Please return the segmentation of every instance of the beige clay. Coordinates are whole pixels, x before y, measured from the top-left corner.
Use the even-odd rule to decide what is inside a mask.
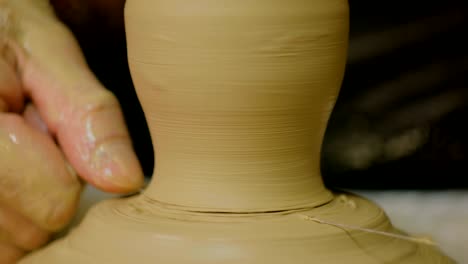
[[[345,66],[348,32],[348,6],[345,0],[259,0],[251,1],[229,0],[127,0],[126,14],[129,60],[135,84],[149,123],[156,151],[156,166],[155,177],[149,188],[140,195],[131,198],[106,201],[95,206],[80,225],[65,238],[26,258],[20,263],[60,263],[165,264],[270,263],[358,263],[362,264],[387,263],[454,263],[432,246],[410,238],[393,227],[382,210],[367,200],[348,194],[334,194],[323,186],[319,170],[319,154],[326,123],[340,87]]]

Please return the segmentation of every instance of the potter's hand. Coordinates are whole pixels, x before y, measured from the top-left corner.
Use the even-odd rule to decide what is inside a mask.
[[[63,228],[73,216],[81,188],[77,175],[101,189],[111,192],[130,192],[141,187],[143,180],[142,173],[131,144],[117,100],[100,85],[88,68],[78,46],[71,34],[56,18],[45,0],[0,0],[0,186],[0,263],[12,263],[26,252],[42,245],[47,241],[50,234]]]

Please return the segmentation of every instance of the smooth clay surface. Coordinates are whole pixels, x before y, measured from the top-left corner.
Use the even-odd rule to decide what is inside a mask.
[[[108,263],[175,264],[204,263],[363,263],[453,263],[428,244],[404,239],[405,235],[393,227],[382,210],[367,200],[348,194],[334,194],[323,186],[319,168],[320,147],[328,118],[341,84],[345,66],[348,32],[348,5],[344,0],[262,0],[250,1],[228,0],[128,0],[126,8],[126,19],[130,65],[135,84],[149,123],[156,152],[156,167],[154,179],[147,190],[135,197],[106,201],[95,206],[80,225],[67,236],[25,259],[20,263]]]

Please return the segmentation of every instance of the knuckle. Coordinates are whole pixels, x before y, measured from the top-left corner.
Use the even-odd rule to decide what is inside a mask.
[[[101,143],[115,140],[124,141],[129,140],[128,133],[119,103],[116,97],[110,92],[105,92],[98,96],[97,96],[92,106],[88,108],[81,121],[88,128],[88,132],[93,133],[93,141],[95,147],[99,146]]]
[[[88,106],[86,108],[90,111],[98,111],[102,109],[112,108],[117,106],[120,104],[119,103],[117,99],[113,93],[105,89],[97,89],[99,90],[95,90],[87,96],[89,100]]]
[[[93,119],[101,114],[101,113],[112,112],[119,110],[120,106],[119,102],[113,93],[104,89],[100,89],[89,94],[85,96],[83,105],[80,108],[81,112],[80,116],[81,116],[82,121],[87,121],[85,120]]]
[[[42,217],[45,229],[51,231],[58,231],[65,227],[71,220],[77,208],[77,205],[79,198],[80,187],[78,186],[73,189],[68,189],[66,195],[61,195],[60,201],[54,202],[54,206],[50,207],[50,208]]]
[[[24,251],[18,248],[8,244],[2,243],[0,243],[0,263],[5,264],[12,264],[17,263],[17,262],[25,253]]]
[[[68,224],[72,217],[73,217],[77,207],[81,186],[72,187],[70,186],[59,192],[50,192],[47,194],[39,194],[37,193],[26,198],[23,198],[20,203],[21,211],[38,229],[24,230],[22,235],[20,236],[28,238],[34,237],[39,240],[37,243],[45,239],[43,231],[52,232],[58,231]],[[29,240],[27,239],[22,239],[22,241]]]
[[[23,249],[27,251],[30,251],[38,248],[42,246],[48,241],[49,237],[49,233],[48,233],[33,225],[29,225],[29,226],[24,227],[16,233],[15,238],[16,244]]]
[[[9,175],[7,176],[0,177],[0,198],[2,201],[6,201],[13,200],[21,194],[25,189],[24,185],[22,184],[20,180],[15,177]]]

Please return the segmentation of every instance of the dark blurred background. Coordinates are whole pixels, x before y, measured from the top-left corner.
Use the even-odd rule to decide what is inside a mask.
[[[328,126],[323,145],[322,158],[322,172],[327,185],[334,188],[389,189],[425,189],[468,188],[468,60],[468,1],[458,0],[430,1],[376,1],[350,0],[351,21],[350,26],[350,43],[347,69],[340,94]],[[78,38],[90,66],[104,85],[115,93],[121,102],[134,144],[146,175],[151,175],[153,167],[153,151],[144,116],[133,88],[127,64],[123,12],[124,0],[51,0],[59,16],[72,30]]]

